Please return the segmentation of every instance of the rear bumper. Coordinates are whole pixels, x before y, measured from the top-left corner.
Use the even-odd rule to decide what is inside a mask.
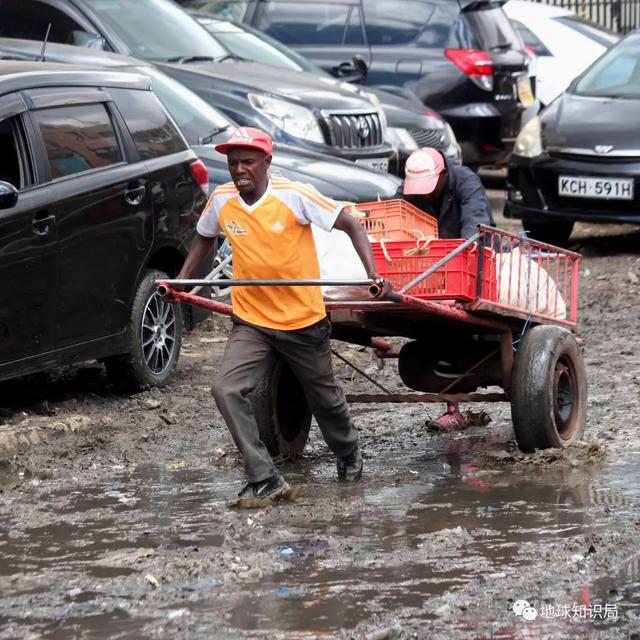
[[[520,109],[514,109],[513,113],[501,113],[492,103],[473,103],[449,109],[442,109],[441,113],[450,124],[454,131],[462,149],[463,163],[468,164],[504,164],[511,153],[520,124],[522,113]]]

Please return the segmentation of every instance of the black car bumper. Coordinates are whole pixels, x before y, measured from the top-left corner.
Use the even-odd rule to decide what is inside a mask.
[[[544,154],[538,158],[528,159],[512,156],[509,165],[504,216],[508,218],[518,218],[533,222],[574,221],[604,223],[640,223],[640,158],[627,161],[591,156],[581,157]],[[634,184],[634,196],[632,200],[579,197],[559,195],[560,177],[577,177],[615,179],[632,179]]]
[[[501,113],[492,103],[474,103],[451,109],[442,109],[441,113],[450,124],[454,131],[462,149],[463,163],[468,164],[502,164],[506,162],[512,150],[519,127],[523,111],[517,107],[513,109],[513,113]]]

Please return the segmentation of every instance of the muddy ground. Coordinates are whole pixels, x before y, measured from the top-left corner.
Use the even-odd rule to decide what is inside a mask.
[[[636,337],[640,306],[640,231],[633,227],[578,226],[573,246],[583,253],[581,319],[590,394],[586,443],[566,451],[523,456],[516,452],[507,403],[484,406],[494,420],[489,426],[445,435],[426,432],[423,422],[441,408],[427,405],[353,405],[365,453],[365,477],[358,486],[336,484],[335,465],[315,428],[303,458],[281,464],[288,481],[305,485],[299,500],[256,511],[229,510],[227,503],[244,484],[243,469],[208,389],[224,346],[227,321],[213,318],[186,338],[178,372],[170,386],[123,398],[111,390],[100,367],[91,365],[60,372],[29,385],[2,385],[0,433],[0,638],[432,638],[640,638],[640,511],[639,470],[640,363]],[[368,353],[337,342],[335,347],[392,390],[403,391],[392,361],[380,372]],[[376,391],[338,360],[337,373],[349,392]],[[512,611],[517,600],[527,600],[526,618]],[[496,209],[502,208],[498,191],[491,193]]]

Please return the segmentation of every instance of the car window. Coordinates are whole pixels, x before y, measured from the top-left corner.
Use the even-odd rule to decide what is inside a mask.
[[[522,23],[516,20],[511,19],[511,21],[515,27],[525,46],[535,53],[538,56],[551,56],[552,54],[540,39],[527,27]]]
[[[620,36],[615,33],[600,26],[583,17],[575,15],[563,16],[554,18],[554,20],[561,23],[607,48],[615,44],[620,40]]]
[[[123,42],[135,57],[153,60],[163,60],[196,56],[220,58],[228,54],[224,47],[217,43],[203,27],[182,9],[173,3],[161,0],[83,0],[89,10],[97,15],[100,21]]]
[[[611,97],[623,97],[636,98],[640,97],[640,36],[631,36],[607,52],[600,58],[580,77],[575,86],[574,92],[580,95],[587,95]]]
[[[41,109],[32,112],[41,131],[50,165],[53,179],[93,169],[100,168],[121,162],[123,157],[111,119],[104,104],[69,106]]]
[[[65,13],[49,5],[32,0],[0,0],[0,36],[33,40],[44,40],[49,23],[51,23],[51,30],[47,41],[59,43],[74,43],[74,32],[84,32],[83,28]]]
[[[117,108],[121,113],[132,136],[141,159],[146,160],[164,156],[186,149],[186,144],[181,134],[152,91],[120,90],[110,90],[115,99]]]
[[[364,0],[365,25],[368,43],[372,45],[393,45],[409,43],[417,37],[433,13],[434,5],[430,3],[413,0],[407,0],[403,2],[401,12],[397,0]]]
[[[480,48],[486,51],[494,51],[504,48],[508,48],[519,49],[520,45],[519,38],[515,31],[514,27],[502,8],[490,8],[484,9],[474,10],[463,12],[471,26]]]
[[[285,2],[277,0],[260,4],[261,11],[255,25],[258,29],[267,33],[274,38],[288,44],[297,45],[341,45],[348,44],[355,45],[364,43],[358,7],[345,4],[333,4]]]
[[[0,181],[8,182],[19,190],[24,188],[30,184],[31,180],[30,173],[25,165],[26,159],[21,150],[25,149],[24,142],[24,134],[19,118],[8,118],[0,122],[0,149],[2,149],[2,153],[0,153]]]

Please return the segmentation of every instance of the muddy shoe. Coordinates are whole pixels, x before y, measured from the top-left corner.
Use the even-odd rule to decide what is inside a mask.
[[[276,475],[256,483],[248,483],[238,495],[239,500],[273,499],[290,489],[288,483],[278,473]]]
[[[350,454],[344,457],[337,457],[337,466],[338,480],[344,482],[355,482],[361,478],[363,467],[363,461],[360,448],[356,446],[356,449]]]

